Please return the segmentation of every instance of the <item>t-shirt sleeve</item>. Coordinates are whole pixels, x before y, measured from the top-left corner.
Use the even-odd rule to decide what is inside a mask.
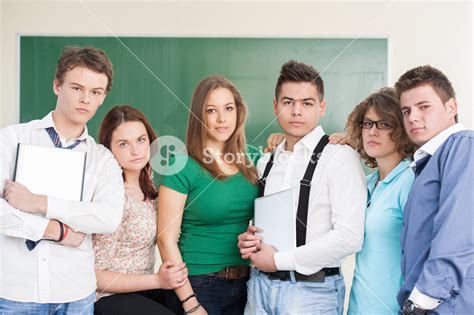
[[[180,193],[188,195],[192,187],[193,179],[195,176],[193,175],[192,164],[189,157],[185,155],[177,155],[170,158],[170,165],[177,165],[180,163],[185,163],[184,168],[174,174],[164,175],[163,176],[159,184],[172,189]],[[187,158],[187,161],[182,160]]]
[[[247,145],[247,156],[252,162],[254,166],[256,166],[259,159],[263,156],[263,152],[259,149],[258,148],[251,145]]]

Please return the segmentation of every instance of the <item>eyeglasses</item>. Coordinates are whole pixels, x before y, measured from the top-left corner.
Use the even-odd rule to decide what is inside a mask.
[[[376,128],[380,130],[388,130],[392,129],[393,126],[390,124],[384,121],[378,120],[380,121],[373,121],[368,119],[364,119],[360,124],[360,127],[364,129],[372,129],[375,123]]]

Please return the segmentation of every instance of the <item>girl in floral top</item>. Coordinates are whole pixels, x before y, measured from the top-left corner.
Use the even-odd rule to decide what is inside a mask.
[[[95,255],[95,264],[97,280],[97,301],[95,305],[95,314],[174,314],[162,305],[163,295],[163,289],[173,289],[183,286],[187,281],[187,269],[184,263],[174,264],[168,260],[164,262],[157,273],[154,273],[156,236],[157,202],[158,193],[152,179],[152,170],[149,163],[150,155],[150,143],[157,138],[156,134],[148,121],[140,111],[127,105],[113,107],[105,117],[101,125],[99,135],[99,142],[111,150],[121,167],[122,167],[126,198],[122,221],[115,233],[107,235],[94,235],[93,240]]]

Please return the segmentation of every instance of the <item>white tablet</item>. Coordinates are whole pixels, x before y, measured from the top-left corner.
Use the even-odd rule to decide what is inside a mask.
[[[295,219],[296,215],[295,206],[295,194],[293,188],[276,193],[261,197],[255,199],[255,208],[254,225],[260,229],[256,234],[262,237],[262,242],[270,245],[276,248],[277,251],[281,251],[292,250],[296,248],[296,223]]]

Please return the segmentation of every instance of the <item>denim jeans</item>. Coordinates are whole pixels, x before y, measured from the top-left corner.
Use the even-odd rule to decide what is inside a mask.
[[[31,315],[82,315],[93,315],[95,298],[96,298],[96,293],[94,292],[83,299],[67,303],[45,303],[23,302],[19,302],[0,298],[0,314]]]
[[[207,275],[193,275],[189,277],[190,283],[197,298],[209,315],[239,315],[243,314],[247,298],[247,291],[246,282],[248,278],[244,278],[235,280],[227,280],[213,276]],[[179,301],[173,291],[170,290],[165,293],[166,299],[166,306],[174,311],[178,314],[182,314],[182,309]]]
[[[266,314],[282,315],[285,314],[327,314],[342,315],[343,311],[345,290],[345,285],[342,275],[337,275],[326,277],[324,282],[317,282],[295,281],[293,276],[291,280],[285,281],[269,279],[267,275],[253,268],[250,279],[247,284],[248,288],[248,299],[245,311],[245,315]]]

